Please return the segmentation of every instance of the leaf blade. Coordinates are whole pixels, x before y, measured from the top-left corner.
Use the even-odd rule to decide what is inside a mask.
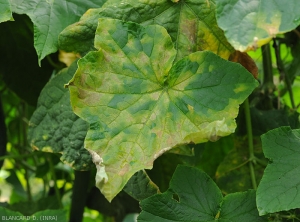
[[[289,127],[281,127],[276,129],[272,130],[261,136],[264,154],[270,161],[265,171],[262,179],[257,191],[257,204],[260,215],[264,215],[269,213],[298,208],[300,205],[298,189],[299,189],[300,180],[296,175],[298,174],[300,165],[299,165],[298,161],[300,153],[299,148],[299,142],[300,130],[293,130]]]
[[[101,183],[99,187],[109,201],[121,190],[132,175],[139,170],[152,168],[153,161],[165,152],[176,146],[192,142],[197,143],[206,141],[230,134],[235,130],[235,118],[238,111],[238,106],[248,95],[257,84],[256,80],[241,66],[224,60],[208,51],[194,53],[175,63],[172,68],[168,70],[176,54],[171,39],[163,27],[155,25],[144,27],[140,25],[112,19],[100,19],[99,28],[102,37],[96,39],[96,46],[101,45],[101,50],[89,53],[78,62],[79,67],[74,77],[69,84],[73,109],[75,113],[91,124],[85,140],[85,147],[96,152],[103,160],[108,179]],[[214,99],[216,106],[210,104],[209,98],[204,105],[195,103],[198,97],[202,98],[220,89],[220,94]],[[148,57],[141,46],[143,41],[154,41],[152,54]],[[121,36],[121,42],[126,35],[126,45],[112,39],[116,29],[126,31]],[[156,67],[156,60],[167,64],[161,69]],[[146,30],[156,30],[155,35],[146,34]],[[161,59],[156,55],[162,52],[166,56]],[[143,35],[136,35],[137,30]],[[197,91],[197,83],[201,89]],[[135,67],[130,70],[126,67]],[[156,39],[156,35],[162,37]]]
[[[1,0],[0,3],[0,23],[3,22],[10,20],[12,20],[13,19],[12,14],[11,8],[9,0]]]
[[[253,1],[237,0],[235,1],[225,0],[216,1],[217,8],[216,12],[216,16],[219,26],[223,29],[228,40],[233,46],[236,49],[240,51],[246,51],[255,49],[269,42],[276,34],[284,33],[296,28],[300,23],[300,18],[299,14],[300,6],[298,1],[296,0],[285,2],[278,0],[273,0],[272,3],[265,1]]]
[[[111,0],[106,2],[101,9],[94,9],[83,15],[79,22],[67,27],[59,36],[60,47],[67,51],[75,51],[84,54],[93,49],[93,45],[94,33],[97,27],[98,18],[111,18],[135,22],[144,25],[156,24],[165,27],[171,37],[177,51],[176,61],[191,53],[196,51],[209,50],[214,52],[226,60],[233,51],[233,49],[225,38],[222,30],[217,26],[215,16],[215,5],[214,1],[200,0],[181,1],[174,3],[168,0],[152,0],[146,2],[142,0],[137,0],[124,1],[120,4],[119,0]]]
[[[71,108],[69,91],[64,88],[64,83],[68,82],[72,77],[77,67],[75,62],[71,66],[63,70],[49,82],[47,84],[42,90],[38,100],[37,108],[34,112],[29,122],[28,140],[33,148],[33,149],[46,152],[61,153],[62,155],[60,159],[72,167],[76,170],[90,170],[93,166],[92,160],[88,151],[84,147],[83,142],[88,128],[88,124],[73,113]]]
[[[71,24],[78,21],[80,17],[87,9],[92,8],[101,7],[106,0],[102,0],[95,3],[92,1],[84,1],[84,2],[76,0],[62,2],[57,0],[46,1],[40,0],[34,0],[24,1],[20,3],[18,0],[11,0],[12,7],[13,11],[19,14],[27,14],[30,18],[34,24],[34,46],[37,52],[39,65],[41,65],[41,60],[47,55],[57,51],[58,47],[58,36],[61,31],[66,27]]]
[[[266,221],[264,217],[259,217],[255,202],[255,191],[251,190],[246,192],[230,194],[223,198],[221,191],[210,177],[204,172],[196,168],[180,165],[179,165],[174,173],[170,183],[169,189],[165,192],[161,194],[157,194],[141,201],[141,205],[142,211],[138,218],[138,221],[182,221],[191,222],[195,221],[203,222],[218,221],[222,222],[257,221]]]

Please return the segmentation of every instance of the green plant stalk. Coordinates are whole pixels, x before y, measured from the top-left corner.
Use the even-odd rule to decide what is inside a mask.
[[[56,182],[56,178],[54,166],[51,158],[49,157],[47,158],[49,162],[50,171],[52,175],[52,179],[54,180],[54,188],[56,197],[58,201],[60,209],[61,208],[63,208],[63,203],[62,205],[60,193]]]
[[[26,188],[27,188],[26,190],[28,198],[28,201],[31,202],[32,200],[31,188],[29,178],[28,171],[29,170],[25,168],[25,175],[24,175],[26,182]]]
[[[261,48],[263,60],[262,59],[263,67],[263,79],[261,89],[262,87],[263,92],[265,95],[265,100],[263,101],[265,105],[265,109],[268,110],[273,109],[272,101],[270,97],[273,93],[275,89],[273,78],[272,62],[271,55],[270,46],[271,45],[267,44],[261,47]]]
[[[249,157],[249,163],[250,173],[252,184],[253,189],[257,189],[257,184],[255,175],[254,166],[256,158],[254,154],[253,138],[252,129],[251,118],[249,102],[248,98],[247,98],[244,103],[245,116],[246,120],[247,135],[248,139]]]
[[[29,175],[28,171],[30,166],[26,162],[27,159],[24,160],[26,161],[20,161],[20,164],[24,166],[25,173],[24,175],[26,182],[26,190],[28,198],[28,201],[32,202],[32,198],[31,187],[29,179]],[[27,125],[25,125],[24,121],[21,121],[20,124],[20,140],[22,148],[20,151],[21,151],[21,154],[25,154],[26,150],[25,148],[27,145],[27,139],[26,141],[27,133]],[[27,113],[27,108],[28,108],[26,103],[22,102],[20,107],[23,119],[23,118],[27,118],[28,112]],[[35,171],[32,169],[31,169],[31,170]]]
[[[268,44],[264,45],[261,48],[263,59],[263,74],[264,72],[263,79],[263,86],[268,87],[272,86],[273,88],[274,86],[273,75],[272,64],[271,53],[270,49],[270,45]]]
[[[292,89],[292,85],[290,79],[285,70],[280,54],[280,44],[278,44],[276,39],[274,39],[274,43],[273,46],[275,50],[276,60],[277,68],[280,73],[281,79],[282,77],[286,85],[289,95],[291,104],[293,109],[295,110],[296,108],[294,100],[294,98]]]
[[[70,221],[75,222],[81,222],[83,217],[84,209],[84,208],[86,204],[87,193],[89,185],[90,171],[75,171],[75,178],[73,188],[72,198],[70,214]]]

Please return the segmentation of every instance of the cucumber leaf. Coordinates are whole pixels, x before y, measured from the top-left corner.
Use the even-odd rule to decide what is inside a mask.
[[[0,0],[0,23],[3,22],[10,20],[12,20],[13,19],[12,14],[11,8],[9,0]]]
[[[84,149],[83,142],[88,129],[88,124],[73,113],[70,102],[70,91],[64,88],[64,84],[68,82],[72,77],[77,67],[76,62],[69,67],[63,70],[47,83],[47,85],[42,90],[38,100],[37,108],[31,118],[29,123],[28,140],[33,148],[40,151],[62,154],[60,160],[69,165],[76,170],[90,170],[94,165],[91,156],[88,151]]]
[[[291,0],[287,1],[277,0],[267,1],[231,0],[216,0],[216,16],[219,27],[223,29],[228,40],[236,50],[242,51],[253,50],[267,43],[278,34],[290,31],[300,25],[300,5],[298,0]]]
[[[214,222],[212,221],[229,222],[254,221],[259,222],[266,221],[264,217],[259,217],[255,202],[255,191],[251,190],[244,192],[230,194],[223,198],[222,193],[215,183],[206,173],[195,168],[179,165],[174,173],[168,190],[161,194],[157,194],[141,201],[141,205],[142,211],[138,218],[138,222],[158,221],[162,222],[169,221],[200,222]]]
[[[257,197],[256,199],[258,208],[260,215],[264,215],[270,213],[289,210],[300,207],[300,194],[298,191],[300,188],[300,179],[299,175],[300,165],[299,161],[300,155],[300,130],[298,129],[293,130],[289,127],[281,127],[270,131],[261,136],[263,150],[265,157],[269,159],[269,163],[265,171],[257,190]]]
[[[155,24],[160,25],[166,28],[173,41],[174,45],[177,50],[176,61],[191,53],[196,51],[209,50],[217,54],[223,58],[228,59],[229,55],[234,51],[224,36],[223,32],[217,25],[215,17],[215,2],[211,0],[197,0],[179,1],[173,2],[169,0],[128,0],[124,1],[116,0],[109,0],[99,9],[92,9],[83,15],[79,22],[71,25],[62,32],[59,37],[60,48],[67,51],[75,51],[84,54],[91,50],[94,50],[93,43],[98,22],[98,18],[104,17],[118,19],[125,21],[130,21],[146,25]]]
[[[238,64],[227,61],[211,52],[207,51],[193,53],[175,63],[176,51],[173,46],[171,38],[163,27],[158,25],[142,26],[136,23],[101,18],[96,32],[95,47],[99,50],[90,52],[78,62],[78,68],[73,78],[68,85],[71,95],[71,102],[74,112],[90,124],[90,128],[85,139],[85,147],[91,151],[98,170],[96,181],[97,185],[108,200],[112,200],[115,195],[120,192],[133,174],[142,169],[151,169],[154,160],[165,152],[175,147],[183,144],[204,142],[228,135],[234,132],[236,124],[234,119],[237,115],[239,106],[247,97],[257,85],[257,82],[248,71]]]
[[[78,0],[63,1],[57,0],[44,1],[46,0],[28,0],[24,1],[14,0],[10,0],[13,13],[14,12],[20,14],[27,14],[33,22],[34,26],[34,46],[38,55],[38,61],[40,65],[43,58],[49,54],[57,51],[58,40],[58,36],[61,31],[66,27],[71,24],[78,21],[82,14],[86,12],[88,9],[101,7],[106,0],[93,1],[89,0],[82,1]]]

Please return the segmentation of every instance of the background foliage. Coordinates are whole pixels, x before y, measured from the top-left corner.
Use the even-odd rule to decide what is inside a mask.
[[[143,0],[78,1],[0,0],[0,49],[3,54],[0,64],[0,188],[0,216],[57,216],[60,221],[137,221],[169,221],[299,221],[299,110],[299,74],[300,4],[296,1],[275,1],[179,0]]]

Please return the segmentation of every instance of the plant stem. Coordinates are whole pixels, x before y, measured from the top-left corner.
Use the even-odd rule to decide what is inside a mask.
[[[4,159],[1,159],[6,153],[7,135],[7,131],[5,121],[4,110],[3,112],[1,96],[0,94],[0,170],[4,162],[5,157]]]
[[[287,89],[289,93],[291,104],[293,109],[295,110],[296,108],[295,104],[294,99],[292,88],[292,85],[289,77],[285,71],[285,70],[280,54],[280,44],[278,44],[276,38],[275,40],[274,38],[273,43],[274,41],[273,46],[275,50],[276,60],[277,68],[280,73],[280,79],[281,77],[284,81],[287,87]]]
[[[263,85],[272,85],[274,86],[273,78],[272,63],[271,55],[270,46],[271,45],[267,44],[261,47],[263,59],[263,74],[264,72],[263,81]]]
[[[251,118],[249,102],[248,98],[247,98],[244,103],[245,116],[246,120],[247,134],[248,139],[249,157],[249,163],[250,173],[252,184],[253,189],[257,189],[256,177],[255,176],[254,165],[256,158],[254,154],[253,138],[252,129]]]
[[[32,201],[32,196],[30,182],[29,180],[28,169],[25,168],[25,175],[24,175],[26,182],[26,189],[29,203],[30,202]]]
[[[87,193],[89,185],[89,183],[90,171],[75,171],[75,179],[73,187],[72,200],[70,214],[70,222],[81,222],[83,217],[84,209],[84,208],[86,204]]]
[[[50,157],[50,156],[47,158],[49,163],[50,171],[52,175],[52,178],[54,182],[54,188],[56,197],[59,204],[59,207],[62,208],[63,208],[63,205],[61,201],[60,191],[59,190],[57,184],[56,176],[54,166],[51,158]]]
[[[270,95],[273,95],[273,91],[275,90],[275,87],[273,79],[272,61],[271,56],[270,46],[271,45],[267,44],[261,47],[263,59],[263,79],[262,86],[261,86],[265,96],[263,103],[265,107],[266,110],[269,110],[273,108],[272,101]]]

